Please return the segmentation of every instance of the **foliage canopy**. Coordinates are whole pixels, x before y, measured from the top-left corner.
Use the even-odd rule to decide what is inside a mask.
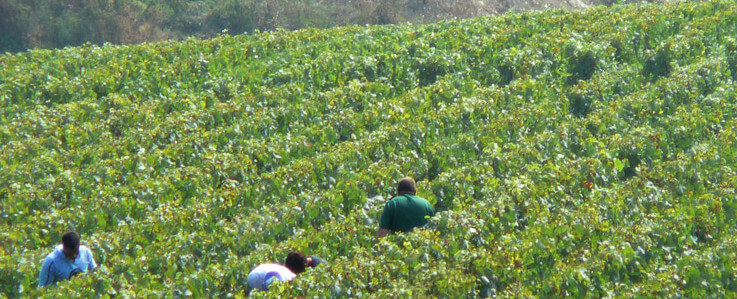
[[[437,297],[478,296],[645,296],[732,297],[737,289],[737,240],[735,236],[737,164],[735,59],[737,28],[737,3],[720,0],[656,5],[639,4],[574,12],[557,10],[488,17],[416,26],[345,27],[326,30],[309,29],[127,46],[87,46],[0,56],[0,294],[11,297],[98,296],[243,296],[248,271],[261,262],[280,261],[290,249],[325,257],[331,264],[303,273],[293,282],[256,296]],[[407,175],[418,180],[419,195],[429,199],[439,212],[428,228],[375,241],[378,216],[397,179]],[[99,271],[49,289],[35,290],[40,262],[67,229],[78,231],[101,265]]]

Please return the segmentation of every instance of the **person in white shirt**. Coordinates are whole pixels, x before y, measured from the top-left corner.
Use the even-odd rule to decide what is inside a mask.
[[[297,252],[290,252],[287,256],[284,265],[272,263],[262,264],[253,269],[249,274],[247,278],[248,288],[249,292],[254,289],[264,291],[268,290],[269,286],[276,281],[288,282],[294,279],[296,275],[305,271],[307,267],[314,267],[321,263],[325,263],[325,261],[316,257],[308,257],[301,253]]]

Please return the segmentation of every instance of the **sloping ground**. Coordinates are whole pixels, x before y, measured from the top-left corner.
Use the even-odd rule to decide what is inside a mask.
[[[605,7],[573,12],[554,10],[415,26],[352,27],[257,34],[130,46],[73,48],[0,56],[0,290],[9,297],[99,296],[215,296],[244,295],[247,272],[260,262],[281,261],[288,250],[299,250],[325,258],[331,262],[257,297],[333,297],[583,296],[734,297],[737,250],[735,231],[737,147],[735,143],[737,4],[733,1],[706,2]],[[419,181],[420,195],[429,199],[439,212],[426,229],[377,241],[374,237],[381,208],[398,178],[409,174]],[[101,265],[99,271],[46,290],[35,290],[40,262],[67,229],[79,231]]]
[[[532,10],[541,10],[555,8],[561,8],[578,9],[587,8],[594,5],[606,4],[605,1],[577,0],[505,0],[501,1],[483,0],[475,0],[471,1],[425,1],[425,5],[420,8],[421,14],[408,14],[410,19],[416,20],[420,22],[437,21],[458,18],[480,17],[478,16],[501,14],[510,11],[514,11],[518,12]]]
[[[614,1],[606,0],[504,0],[497,1],[479,0],[272,0],[268,1],[252,0],[197,0],[187,1],[157,0],[123,0],[109,1],[87,0],[64,1],[44,0],[5,0],[0,3],[0,53],[25,51],[26,49],[59,48],[82,45],[87,43],[102,45],[106,43],[119,44],[133,44],[191,37],[211,38],[224,32],[231,34],[252,33],[258,30],[269,31],[277,29],[327,28],[344,25],[430,23],[449,19],[474,17],[505,12],[554,8],[583,8],[589,5],[611,5]]]
[[[322,1],[323,5],[331,7],[337,24],[374,24],[378,23],[391,24],[400,24],[408,22],[413,24],[430,23],[446,20],[470,18],[482,16],[500,14],[510,11],[518,12],[532,10],[541,10],[555,8],[582,9],[594,5],[612,5],[606,1],[598,0],[503,0],[498,1],[482,0],[395,0],[373,1],[369,0],[357,1],[335,0]]]

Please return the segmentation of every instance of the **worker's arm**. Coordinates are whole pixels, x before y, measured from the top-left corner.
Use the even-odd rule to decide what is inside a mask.
[[[86,253],[88,256],[89,262],[88,267],[88,271],[95,270],[93,269],[97,268],[97,265],[95,261],[92,253],[90,249],[88,248],[87,247]]]
[[[379,230],[377,234],[377,238],[382,238],[386,236],[389,232],[389,229],[392,228],[392,220],[394,211],[392,207],[393,206],[391,206],[387,204],[383,209],[379,223]]]
[[[39,282],[37,287],[39,288],[44,287],[50,284],[54,281],[54,271],[52,271],[53,260],[48,258],[44,260],[41,270],[39,274]]]

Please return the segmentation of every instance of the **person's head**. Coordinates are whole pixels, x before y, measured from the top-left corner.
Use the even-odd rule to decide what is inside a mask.
[[[63,254],[69,259],[75,261],[79,253],[80,239],[78,234],[74,232],[66,232],[62,237]]]
[[[397,193],[400,195],[405,194],[416,195],[416,186],[415,182],[412,178],[408,177],[405,177],[399,181],[397,188]]]
[[[301,273],[305,271],[308,263],[307,257],[303,254],[299,252],[290,252],[287,256],[285,263],[285,267],[289,268],[293,273],[297,274]]]

